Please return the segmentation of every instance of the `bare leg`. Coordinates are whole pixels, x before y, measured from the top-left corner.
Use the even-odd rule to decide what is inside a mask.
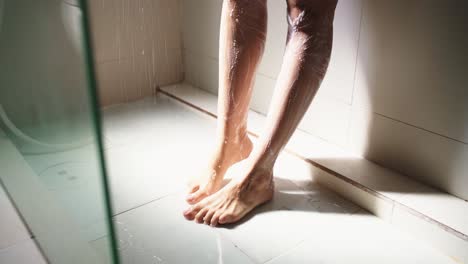
[[[220,74],[219,81],[218,116],[216,144],[213,157],[204,175],[191,183],[187,201],[192,204],[197,202],[220,189],[226,170],[235,163],[248,157],[252,149],[252,144],[247,135],[247,115],[255,72],[263,52],[266,34],[266,23],[267,17],[266,0],[225,0],[223,4],[221,22],[219,61],[219,70]]]
[[[337,0],[288,0],[288,20],[290,25],[286,50],[282,67],[279,75],[274,94],[267,118],[267,124],[265,129],[249,158],[232,166],[227,172],[233,176],[234,180],[217,192],[198,203],[185,212],[187,218],[213,225],[236,222],[257,206],[270,200],[273,194],[273,179],[272,174],[273,166],[280,152],[292,135],[315,95],[325,74],[329,61],[332,46],[333,18]]]

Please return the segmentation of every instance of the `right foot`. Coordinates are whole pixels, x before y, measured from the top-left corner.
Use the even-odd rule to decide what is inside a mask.
[[[247,158],[251,153],[253,146],[252,142],[246,134],[241,140],[224,141],[221,147],[218,147],[209,165],[201,177],[191,181],[189,184],[189,193],[186,199],[189,204],[193,204],[197,203],[206,197],[218,191],[222,186],[224,175],[229,167],[238,162]]]

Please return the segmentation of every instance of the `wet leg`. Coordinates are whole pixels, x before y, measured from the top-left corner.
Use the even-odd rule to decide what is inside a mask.
[[[281,70],[277,82],[274,94],[267,118],[266,128],[249,157],[228,169],[227,174],[232,175],[233,180],[219,191],[188,209],[185,213],[186,218],[213,225],[231,223],[238,221],[255,207],[270,200],[273,195],[273,179],[272,170],[277,157],[292,135],[306,111],[318,89],[327,69],[331,52],[332,42],[334,12],[337,2],[333,0],[288,0],[288,16],[289,26],[288,41]]]
[[[233,164],[248,157],[252,149],[252,143],[247,135],[247,116],[251,95],[255,72],[263,52],[266,34],[266,23],[267,17],[266,0],[224,0],[223,5],[221,19],[219,59],[219,83],[217,128],[215,149],[213,151],[212,158],[202,176],[195,179],[190,183],[187,201],[192,204],[197,202],[219,190],[221,187],[225,172]]]

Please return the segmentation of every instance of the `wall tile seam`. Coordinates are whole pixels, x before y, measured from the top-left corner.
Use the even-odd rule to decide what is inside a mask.
[[[364,13],[364,8],[365,2],[363,2],[361,7],[360,14],[359,30],[357,44],[356,56],[354,66],[353,82],[350,103],[351,109],[353,109],[354,103],[354,95],[356,87],[357,78],[357,74],[359,55],[359,49],[361,44],[361,40],[362,24]],[[352,118],[350,118],[348,124],[347,139],[346,144],[348,148],[351,144],[351,134]]]
[[[379,113],[372,111],[372,114],[374,114],[387,119],[412,127],[425,132],[428,133],[456,142],[464,145],[468,145],[468,142],[465,142],[461,140],[453,138],[449,136],[433,131],[430,130],[423,127],[417,126],[395,118]]]
[[[468,145],[468,142],[454,138],[425,128],[420,126],[415,125],[392,117],[384,114],[373,111],[372,111],[371,107],[360,105],[355,104],[351,106],[352,111],[357,111],[363,113],[365,113],[371,118],[372,115],[375,115],[404,125],[421,130],[427,133],[447,139],[464,145]]]
[[[463,240],[463,241],[468,243],[468,235],[439,221],[406,205],[400,202],[395,200],[394,202],[394,206],[395,208],[392,212],[392,222],[393,220],[394,211],[397,210],[401,210],[410,214],[428,223],[436,226],[441,229],[447,233],[456,237]]]

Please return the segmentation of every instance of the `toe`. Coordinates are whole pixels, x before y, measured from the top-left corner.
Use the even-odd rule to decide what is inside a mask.
[[[196,192],[192,193],[187,196],[186,201],[190,204],[195,204],[197,203],[207,196],[209,195],[204,191],[202,190],[197,190]]]
[[[210,224],[211,220],[211,219],[215,213],[216,211],[212,209],[211,210],[210,209],[206,215],[205,214],[204,220],[203,218],[205,224],[208,225]]]
[[[229,213],[224,213],[226,214],[222,214],[219,218],[218,223],[221,224],[226,224],[231,223],[235,221],[235,219],[233,215]]]
[[[203,207],[199,204],[196,205],[191,207],[187,209],[183,212],[184,216],[187,220],[193,220],[198,213]]]
[[[210,223],[211,224],[209,225],[214,227],[218,225],[219,218],[221,214],[218,210],[216,213],[215,211],[215,213],[211,219]]]
[[[195,221],[198,223],[203,223],[203,220],[206,214],[207,214],[209,210],[208,208],[204,208],[202,209],[197,213],[195,217]]]
[[[200,186],[197,184],[193,184],[195,185],[190,185],[188,188],[188,193],[191,194],[199,190]]]

